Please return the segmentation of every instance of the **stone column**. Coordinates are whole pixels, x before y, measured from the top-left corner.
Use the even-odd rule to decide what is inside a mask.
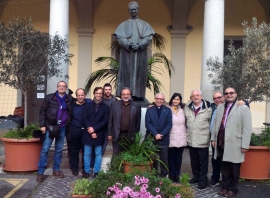
[[[77,68],[78,73],[77,80],[77,84],[78,88],[84,88],[86,80],[92,71],[92,66],[91,68],[92,62],[92,37],[94,30],[95,29],[89,28],[79,28],[77,29],[78,37],[78,47],[79,45],[78,52],[78,70]]]
[[[218,57],[219,61],[223,63],[224,43],[224,0],[205,0],[204,20],[203,39],[203,53],[202,58],[201,81],[201,87],[203,98],[212,102],[213,86],[209,80],[206,62],[210,57]]]
[[[50,13],[49,30],[49,34],[54,36],[56,32],[57,33],[63,38],[68,38],[69,34],[69,0],[50,0]],[[61,80],[65,80],[68,84],[68,77],[67,79],[68,73],[68,64],[63,62],[60,67],[60,68],[62,72],[59,76],[55,76],[47,80],[47,93],[52,93],[56,91],[56,84]]]
[[[185,61],[186,41],[186,35],[187,35],[189,31],[187,30],[175,30],[171,29],[170,32],[172,36],[171,38],[172,48],[172,55],[171,59],[175,69],[175,71],[172,75],[170,81],[170,97],[173,93],[177,92],[182,94],[182,97],[184,97],[184,92],[185,72]]]
[[[270,123],[270,102],[266,103],[266,122],[269,123]]]

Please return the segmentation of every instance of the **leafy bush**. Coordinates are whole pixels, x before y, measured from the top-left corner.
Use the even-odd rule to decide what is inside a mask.
[[[35,130],[39,130],[40,128],[38,124],[32,123],[28,125],[28,126],[23,129],[22,130],[19,126],[17,129],[13,129],[9,131],[3,135],[4,138],[19,139],[28,139],[33,138],[33,133]]]
[[[194,198],[194,192],[187,182],[189,178],[187,174],[182,179],[183,185],[178,185],[172,184],[169,178],[162,178],[156,177],[155,171],[151,172],[139,172],[141,171],[125,174],[121,172],[117,171],[108,170],[106,173],[101,171],[96,178],[92,181],[84,184],[82,180],[84,179],[77,180],[74,189],[84,189],[82,191],[89,193],[94,198],[103,198],[112,197],[113,193],[109,194],[107,191],[116,185],[122,189],[125,187],[132,187],[139,188],[139,186],[134,186],[134,178],[144,178],[144,180],[147,180],[147,191],[154,195],[159,195],[163,198],[168,198],[175,197],[175,195],[179,194],[183,197],[188,198]],[[82,183],[85,187],[81,187]],[[75,194],[75,190],[73,190],[73,194]]]
[[[76,180],[76,181],[72,194],[81,195],[88,195],[90,194],[89,189],[89,187],[91,183],[91,181],[87,179],[83,178],[84,179]]]
[[[264,127],[266,128],[262,128],[262,132],[258,135],[257,135],[253,133],[252,133],[251,137],[250,146],[268,146],[270,149],[270,128],[268,127]]]
[[[124,148],[124,152],[122,154],[122,159],[124,162],[131,163],[135,165],[145,165],[150,163],[148,162],[153,162],[153,160],[156,156],[157,151],[159,150],[159,146],[154,144],[153,138],[150,135],[144,139],[144,135],[137,133],[136,132],[135,137],[132,141],[127,140],[129,139],[124,139],[124,140],[120,145]]]

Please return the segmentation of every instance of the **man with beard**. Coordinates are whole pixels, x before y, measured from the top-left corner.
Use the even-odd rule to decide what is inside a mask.
[[[110,108],[112,103],[118,99],[112,94],[112,87],[110,83],[106,83],[103,87],[104,96],[103,97],[103,103],[107,104],[109,107]],[[105,133],[105,141],[103,147],[103,156],[104,154],[105,153],[108,142],[108,130],[106,130]]]
[[[141,105],[135,102],[131,99],[132,95],[130,88],[126,87],[124,87],[121,91],[121,100],[116,101],[112,103],[110,111],[108,127],[108,140],[113,140],[112,144],[113,146],[113,154],[118,154],[122,149],[120,145],[117,143],[121,143],[124,137],[130,140],[134,138],[137,131],[138,133],[140,129],[141,113]]]

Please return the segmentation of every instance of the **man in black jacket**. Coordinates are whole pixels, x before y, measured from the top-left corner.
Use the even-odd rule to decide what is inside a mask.
[[[40,110],[40,114],[39,121],[40,129],[42,133],[46,133],[42,148],[40,155],[40,159],[38,165],[38,171],[37,182],[44,182],[44,177],[43,175],[46,168],[48,152],[54,139],[55,139],[55,149],[53,169],[53,176],[61,178],[65,177],[60,170],[60,165],[62,158],[62,151],[64,143],[66,127],[69,123],[70,118],[69,113],[73,100],[72,96],[66,94],[67,86],[66,82],[60,81],[57,85],[57,92],[53,93],[46,96]],[[59,124],[59,133],[55,138],[49,135],[49,129]]]
[[[128,87],[124,87],[121,92],[121,100],[116,101],[112,103],[110,110],[109,120],[108,127],[108,140],[113,140],[112,144],[113,146],[113,154],[118,154],[122,149],[120,145],[118,143],[122,141],[124,137],[125,137],[130,140],[134,138],[137,131],[138,133],[140,129],[141,113],[141,105],[131,100],[132,94],[132,93],[130,89]]]

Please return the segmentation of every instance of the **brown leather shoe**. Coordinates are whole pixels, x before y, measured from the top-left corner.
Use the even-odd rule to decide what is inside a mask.
[[[60,171],[54,171],[53,174],[53,176],[60,178],[64,178],[65,177],[63,173]]]
[[[228,198],[232,197],[235,197],[236,195],[234,192],[229,190],[228,192],[227,190],[227,194],[226,192],[225,197],[230,197]]]
[[[223,189],[217,193],[219,194],[217,195],[224,196],[225,198],[225,194],[228,192],[227,189]]]
[[[36,179],[37,182],[43,182],[44,180],[44,175],[42,174],[38,174],[37,178]]]

